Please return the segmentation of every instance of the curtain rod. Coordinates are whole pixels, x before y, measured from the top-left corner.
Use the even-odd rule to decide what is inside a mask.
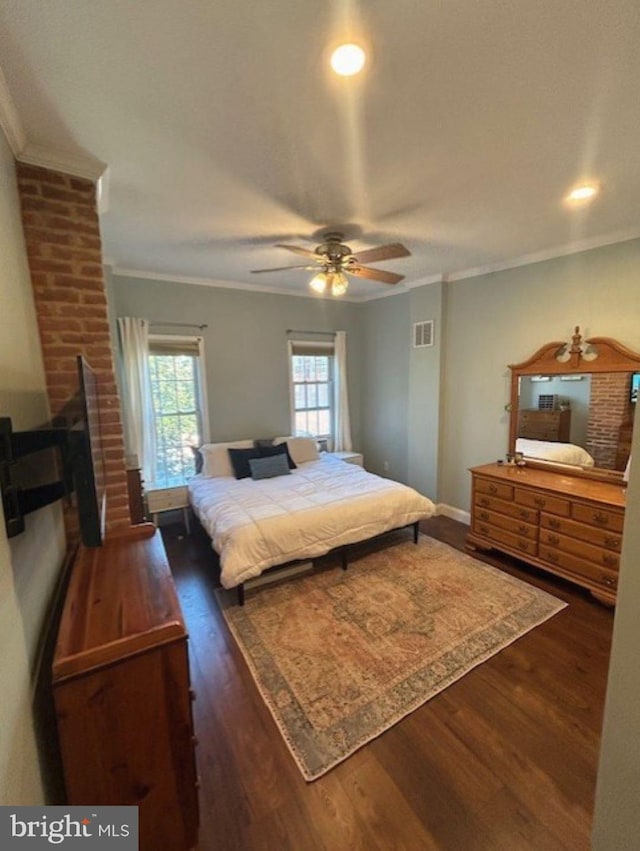
[[[334,331],[322,331],[314,330],[292,329],[287,329],[286,332],[287,334],[294,333],[311,334],[315,334],[335,336],[336,332]]]
[[[159,321],[157,322],[151,322],[150,324],[151,326],[174,327],[186,327],[197,328],[201,330],[208,328],[207,324],[184,323],[176,322],[165,322]]]

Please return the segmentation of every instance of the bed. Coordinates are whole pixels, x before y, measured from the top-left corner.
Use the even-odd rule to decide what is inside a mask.
[[[589,467],[594,466],[594,458],[583,448],[575,444],[550,441],[544,441],[521,438],[516,438],[516,451],[521,452],[527,457],[575,466]]]
[[[337,548],[369,539],[385,532],[407,526],[414,526],[417,541],[417,522],[433,515],[435,507],[432,501],[403,484],[371,474],[358,465],[347,463],[326,453],[318,453],[313,440],[306,438],[282,439],[275,446],[284,444],[291,467],[287,473],[266,478],[236,477],[229,461],[229,450],[250,450],[253,441],[235,442],[231,444],[211,444],[200,448],[204,458],[203,471],[189,481],[189,498],[194,511],[220,558],[221,582],[225,589],[238,588],[238,600],[242,603],[245,583],[269,568],[323,555]]]

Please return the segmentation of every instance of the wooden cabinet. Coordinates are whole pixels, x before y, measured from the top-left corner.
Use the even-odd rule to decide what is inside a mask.
[[[570,442],[571,410],[548,410],[526,409],[519,412],[518,436],[523,438],[547,441]]]
[[[539,469],[490,464],[472,469],[472,493],[471,530],[467,538],[467,545],[472,548],[501,550],[573,581],[589,589],[594,596],[606,603],[615,604],[625,505],[625,490],[621,485],[596,481]]]
[[[144,522],[145,518],[145,511],[143,495],[143,484],[141,476],[141,470],[138,468],[127,468],[126,472],[127,482],[127,489],[131,524],[138,524]]]
[[[138,805],[141,851],[185,851],[197,845],[198,803],[188,657],[187,635],[162,541],[152,524],[145,524],[108,539],[101,548],[81,548],[72,571],[53,661],[54,697],[68,803],[72,805]]]

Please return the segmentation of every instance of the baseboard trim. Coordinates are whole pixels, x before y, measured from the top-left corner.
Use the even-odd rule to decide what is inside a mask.
[[[470,513],[461,509],[449,505],[445,503],[438,503],[436,506],[436,515],[442,515],[450,518],[470,526]]]

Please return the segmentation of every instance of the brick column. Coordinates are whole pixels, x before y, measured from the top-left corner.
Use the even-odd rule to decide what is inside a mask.
[[[594,458],[596,466],[616,469],[616,458],[618,447],[620,428],[629,417],[629,404],[630,382],[629,373],[594,373],[591,377],[588,424],[587,428],[586,449]]]
[[[21,201],[23,227],[30,270],[52,418],[60,413],[78,389],[76,356],[82,354],[97,375],[100,403],[100,414],[105,462],[107,507],[106,519],[107,529],[130,525],[120,405],[115,378],[110,339],[95,184],[91,180],[79,178],[40,167],[17,163],[18,184]],[[74,535],[77,523],[74,509],[65,516],[68,534]]]

